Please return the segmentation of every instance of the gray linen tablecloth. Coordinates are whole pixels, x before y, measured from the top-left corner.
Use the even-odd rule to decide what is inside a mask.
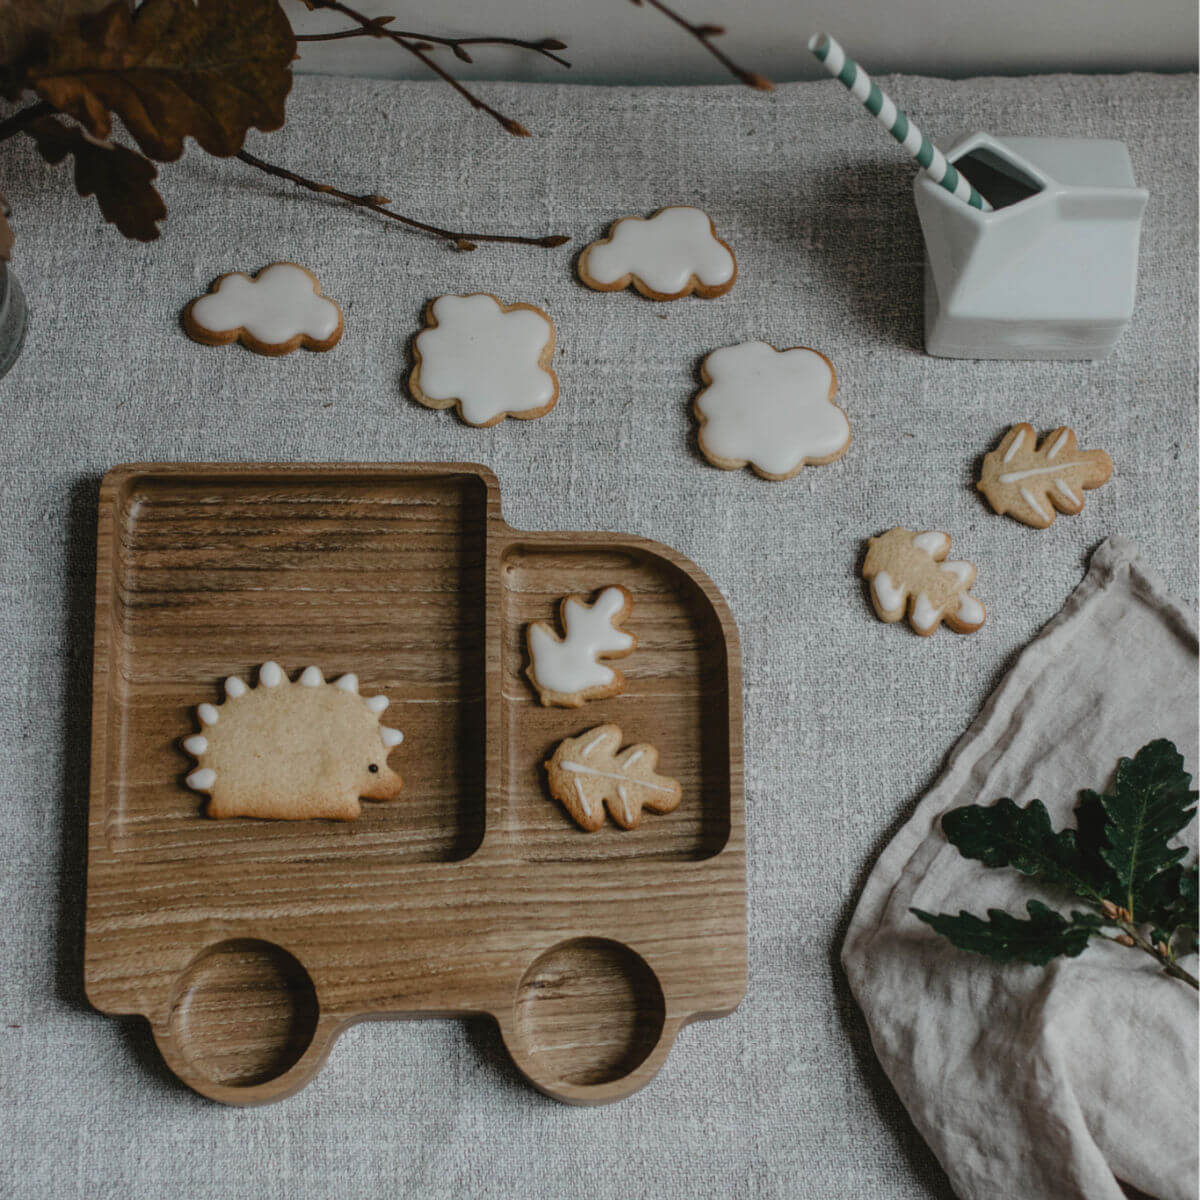
[[[1015,654],[1064,603],[1093,548],[1113,531],[1132,537],[1178,598],[1196,603],[1196,79],[1138,76],[964,80],[892,79],[884,83],[927,130],[1117,137],[1128,142],[1139,180],[1149,187],[1137,316],[1115,352],[1101,363],[978,363],[931,360],[920,352],[921,246],[910,195],[912,169],[834,82],[785,86],[769,97],[736,87],[668,90],[490,86],[487,97],[529,124],[535,138],[511,139],[437,85],[315,79],[298,80],[284,133],[250,140],[264,156],[357,191],[383,191],[411,214],[458,227],[572,233],[576,250],[618,216],[676,202],[702,205],[737,252],[742,275],[728,298],[663,305],[585,291],[571,276],[572,250],[486,247],[467,255],[198,152],[162,173],[170,215],[160,244],[128,245],[18,140],[3,147],[3,187],[15,211],[16,266],[34,310],[25,354],[0,387],[0,797],[7,819],[0,877],[0,1185],[23,1197],[568,1195],[916,1197],[949,1195],[949,1185],[880,1070],[838,962],[838,949],[866,874]],[[349,1032],[313,1085],[284,1104],[250,1112],[217,1107],[175,1084],[140,1025],[96,1015],[83,1000],[80,962],[95,497],[99,474],[118,461],[149,459],[475,459],[500,477],[507,519],[520,528],[608,528],[658,537],[695,559],[725,592],[740,627],[744,652],[750,917],[749,996],[734,1017],[685,1029],[653,1086],[610,1109],[570,1110],[533,1092],[507,1063],[496,1032],[481,1022],[369,1024]],[[749,337],[819,347],[836,363],[855,441],[845,459],[782,484],[715,470],[697,456],[689,406],[701,354]],[[429,296],[473,289],[542,305],[557,319],[562,400],[548,419],[475,431],[401,393],[409,337]],[[188,342],[177,313],[219,273],[288,258],[305,262],[346,309],[346,337],[333,352],[274,361]],[[875,620],[856,574],[864,537],[897,523],[949,530],[956,554],[976,561],[989,622],[976,636],[919,638]],[[1114,480],[1045,534],[990,514],[971,487],[979,455],[1023,418],[1044,429],[1065,422],[1116,460]]]
[[[1118,755],[1130,756],[1156,737],[1174,741],[1190,773],[1197,773],[1197,641],[1194,615],[1169,597],[1128,540],[1114,536],[1093,555],[1088,575],[1058,615],[1022,653],[949,758],[946,771],[881,856],[863,890],[843,950],[843,962],[882,1063],[961,1195],[977,1200],[1122,1200],[1122,1182],[1163,1200],[1195,1200],[1197,1193],[1197,994],[1140,954],[1095,939],[1077,960],[1057,959],[1044,969],[967,955],[919,924],[910,910],[985,913],[993,907],[1022,915],[1032,895],[1062,911],[1077,907],[1061,889],[1040,887],[1014,870],[985,870],[949,845],[940,823],[949,808],[1010,797],[1022,804],[1042,797],[1055,828],[1073,827],[1080,788],[1108,789]],[[1198,828],[1193,820],[1180,839],[1195,858]]]

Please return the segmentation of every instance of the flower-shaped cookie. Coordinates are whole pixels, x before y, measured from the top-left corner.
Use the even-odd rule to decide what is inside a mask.
[[[640,294],[655,300],[675,300],[694,292],[704,298],[714,298],[728,292],[736,281],[737,265],[730,247],[718,238],[712,221],[701,209],[685,206],[664,207],[647,219],[635,216],[620,219],[611,226],[608,236],[587,246],[579,258],[578,271],[581,280],[593,290],[610,291],[622,290],[632,284]]]
[[[700,372],[706,387],[697,394],[693,408],[700,425],[699,446],[708,461],[728,471],[749,465],[764,479],[783,480],[795,475],[804,465],[829,463],[841,457],[849,447],[852,432],[845,413],[832,402],[837,386],[834,368],[825,356],[804,346],[778,350],[765,342],[755,341],[716,350],[705,358]]]
[[[415,364],[408,381],[409,391],[420,403],[436,410],[456,406],[463,421],[474,426],[491,426],[510,416],[526,420],[543,416],[555,406],[559,391],[558,378],[550,367],[555,345],[555,327],[546,313],[527,303],[504,304],[492,294],[478,293],[461,296],[439,296],[427,308],[427,325],[414,340]]]

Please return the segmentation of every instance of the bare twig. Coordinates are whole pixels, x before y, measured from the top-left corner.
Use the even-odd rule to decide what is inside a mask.
[[[311,9],[338,12],[357,23],[364,35],[391,40],[417,58],[435,74],[456,90],[474,108],[491,116],[507,131],[516,136],[530,136],[529,131],[519,122],[501,113],[474,94],[430,56],[434,39],[400,33],[387,28],[390,19],[368,17],[338,0],[305,0]],[[563,47],[557,43],[543,51]],[[463,53],[456,52],[461,59]]]
[[[7,119],[0,123],[0,142],[26,130],[29,125],[43,117],[53,114],[56,110],[47,102],[41,101],[18,111]]]
[[[441,36],[415,32],[390,29],[385,33],[412,40],[418,44],[431,44],[450,48],[459,59],[470,64],[473,60],[463,47],[476,45],[493,46],[510,46],[540,54],[567,68],[571,66],[570,61],[553,52],[566,49],[565,43],[555,38],[545,38],[535,41],[500,36],[460,37]],[[367,26],[329,33],[296,35],[297,42],[321,42],[363,37],[379,37],[383,29],[396,19],[393,15],[369,19]]]
[[[387,197],[377,194],[354,195],[328,184],[323,184],[307,178],[287,169],[267,162],[243,149],[236,156],[243,162],[273,176],[283,179],[310,191],[331,195],[350,204],[368,209],[390,219],[454,243],[457,249],[467,251],[474,250],[480,241],[525,244],[551,248],[563,245],[571,239],[564,235],[552,235],[540,237],[530,237],[517,235],[464,233],[452,231],[405,216],[386,207],[390,202]]]
[[[746,70],[737,65],[714,44],[712,39],[725,33],[724,27],[709,23],[697,25],[690,22],[677,13],[661,0],[630,0],[637,6],[647,4],[670,19],[699,41],[734,77],[747,86],[764,91],[774,91],[774,82],[759,73]]]

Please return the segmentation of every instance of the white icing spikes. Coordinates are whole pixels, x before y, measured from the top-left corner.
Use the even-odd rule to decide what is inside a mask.
[[[380,714],[388,701],[384,695],[369,700],[358,693],[353,674],[329,682],[316,664],[301,670],[293,685],[285,668],[270,660],[258,668],[259,685],[251,689],[234,676],[226,686],[226,701],[220,706],[204,703],[196,705],[201,731],[180,738],[179,746],[197,761],[185,778],[188,788],[208,793],[206,816],[217,818],[243,816],[276,819],[356,819],[361,813],[361,802],[397,800],[403,781],[387,761],[389,752],[404,741],[401,731],[380,724]]]

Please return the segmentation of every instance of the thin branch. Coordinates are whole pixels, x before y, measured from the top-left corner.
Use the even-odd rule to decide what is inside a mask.
[[[417,42],[449,47],[461,61],[472,62],[472,58],[461,47],[476,45],[493,46],[509,46],[530,51],[542,55],[567,68],[571,66],[570,62],[553,51],[566,49],[565,43],[555,38],[545,38],[535,42],[517,38],[496,36],[464,37],[440,36],[410,31],[401,31],[392,29],[385,32]],[[297,35],[297,42],[316,42],[340,40],[350,38],[383,36],[379,31],[396,19],[393,15],[370,19],[367,26],[330,33]]]
[[[452,231],[405,216],[386,207],[390,202],[386,196],[376,194],[354,195],[328,184],[322,184],[264,160],[243,149],[236,157],[250,166],[314,192],[331,195],[350,204],[370,210],[390,219],[454,243],[457,249],[467,251],[474,250],[480,241],[534,245],[551,248],[563,245],[571,239],[564,235],[552,235],[541,237],[529,237],[516,235],[465,233]]]
[[[1165,973],[1186,983],[1195,989],[1200,990],[1200,980],[1178,964],[1169,954],[1164,955],[1144,936],[1133,922],[1119,917],[1116,922],[1129,940],[1126,944],[1130,944],[1157,960]]]
[[[391,40],[418,59],[435,74],[449,84],[474,108],[484,112],[495,119],[506,131],[516,136],[530,137],[529,131],[519,122],[503,114],[479,98],[434,60],[428,53],[433,48],[428,40],[421,41],[389,29],[381,18],[370,18],[337,0],[306,0],[311,9],[333,11],[340,13],[357,23],[366,35]]]
[[[0,142],[24,130],[32,123],[57,111],[47,102],[41,101],[19,111],[0,123]]]
[[[725,33],[724,27],[713,24],[695,25],[685,19],[661,0],[630,0],[637,6],[647,4],[667,17],[699,41],[734,77],[747,86],[764,91],[774,91],[774,82],[759,73],[746,70],[737,65],[714,44],[712,39]]]

